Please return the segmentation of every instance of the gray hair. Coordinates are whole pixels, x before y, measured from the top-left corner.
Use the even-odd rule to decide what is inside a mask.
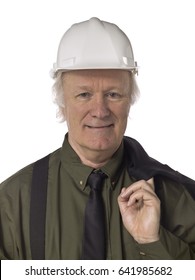
[[[64,122],[66,120],[64,114],[65,103],[64,99],[63,82],[63,77],[65,72],[58,72],[55,78],[55,81],[52,88],[53,98],[53,102],[58,106],[56,116],[59,120],[60,122]],[[135,74],[136,73],[130,72],[129,71],[131,81],[130,85],[131,85],[130,90],[131,94],[130,97],[130,102],[131,106],[136,102],[139,96],[139,90],[136,79]]]

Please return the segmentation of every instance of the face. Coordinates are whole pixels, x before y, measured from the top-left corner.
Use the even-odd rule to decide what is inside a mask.
[[[63,77],[63,85],[65,104],[64,114],[67,122],[69,142],[73,148],[78,154],[87,155],[101,153],[110,154],[110,157],[117,150],[121,143],[124,133],[125,133],[130,106],[130,76],[127,71],[119,70],[78,70],[65,73]]]

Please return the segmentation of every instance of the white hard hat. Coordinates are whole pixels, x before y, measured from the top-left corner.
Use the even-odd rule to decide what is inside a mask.
[[[138,67],[135,61],[131,44],[128,38],[121,29],[119,29],[117,25],[108,22],[102,21],[97,18],[92,18],[86,21],[72,25],[63,36],[60,42],[58,50],[57,59],[53,66],[53,77],[55,77],[57,72],[60,71],[82,70],[87,69],[120,69],[137,72]]]

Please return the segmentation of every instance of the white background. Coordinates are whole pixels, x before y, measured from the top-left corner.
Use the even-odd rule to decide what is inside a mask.
[[[95,16],[103,20],[116,23],[129,37],[133,46],[135,58],[140,66],[138,80],[141,96],[138,102],[132,109],[126,134],[137,139],[151,156],[192,178],[195,179],[194,165],[195,151],[194,145],[195,141],[194,126],[195,115],[194,106],[195,82],[195,16],[194,0],[123,0],[119,1],[109,0],[76,0],[1,0],[0,5],[0,157],[0,182],[24,166],[51,152],[61,146],[67,125],[58,123],[55,116],[56,107],[52,102],[51,86],[53,82],[48,74],[56,58],[57,48],[62,35],[73,23],[83,21]]]

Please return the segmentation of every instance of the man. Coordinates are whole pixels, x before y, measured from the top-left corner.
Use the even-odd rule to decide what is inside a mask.
[[[130,108],[136,97],[136,87],[135,76],[137,69],[130,42],[126,36],[116,25],[94,18],[74,25],[64,34],[59,46],[57,61],[54,65],[53,74],[55,80],[54,89],[56,102],[59,106],[59,114],[67,123],[68,130],[62,148],[54,152],[42,160],[23,169],[1,184],[0,191],[0,259],[7,259],[157,259],[195,259],[195,182],[164,165],[149,157],[141,146],[136,140],[124,136]]]

